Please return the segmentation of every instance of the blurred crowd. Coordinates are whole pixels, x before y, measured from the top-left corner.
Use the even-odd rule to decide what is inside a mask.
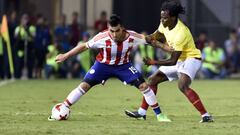
[[[94,62],[95,57],[97,53],[97,50],[89,50],[74,57],[61,64],[55,64],[55,57],[57,54],[67,52],[79,43],[88,41],[93,36],[97,33],[106,29],[107,29],[107,13],[103,11],[93,25],[94,32],[90,34],[78,21],[79,17],[77,12],[72,12],[72,20],[71,24],[66,24],[66,15],[61,15],[59,18],[58,23],[53,26],[50,26],[48,20],[43,15],[39,14],[35,16],[29,16],[28,14],[24,14],[19,17],[17,16],[16,12],[12,12],[8,17],[8,23],[14,66],[14,78],[18,79],[22,79],[26,78],[30,79],[35,78],[39,79],[44,78],[48,79],[51,78],[82,78]],[[229,32],[229,37],[223,45],[219,45],[213,40],[209,39],[206,32],[201,32],[196,39],[196,46],[201,50],[202,54],[203,64],[198,76],[199,78],[218,79],[223,79],[234,73],[238,73],[240,68],[240,27],[233,29]],[[155,49],[149,46],[141,45],[134,49],[131,58],[136,68],[146,76],[148,76],[159,68],[156,66],[145,66],[142,60],[143,57],[149,57],[153,59],[165,59],[169,57],[169,55],[160,49]],[[0,37],[0,79],[11,78],[11,74],[9,70],[8,57],[6,47],[1,36]],[[143,35],[148,33],[142,32]]]

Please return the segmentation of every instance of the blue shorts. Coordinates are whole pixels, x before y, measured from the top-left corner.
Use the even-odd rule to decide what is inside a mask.
[[[96,85],[97,84],[105,82],[108,79],[112,77],[118,78],[120,80],[125,84],[129,84],[134,81],[140,78],[142,78],[142,76],[138,70],[134,67],[133,68],[132,63],[128,63],[123,65],[109,65],[101,63],[97,61],[96,61],[89,71],[87,73],[84,78],[84,80],[87,80],[94,81]]]

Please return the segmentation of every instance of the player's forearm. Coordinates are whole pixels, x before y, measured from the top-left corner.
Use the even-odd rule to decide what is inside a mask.
[[[164,66],[169,66],[176,65],[177,62],[179,57],[180,57],[181,53],[180,51],[176,51],[171,54],[171,58],[166,60],[155,61],[156,66],[157,65]]]
[[[163,49],[164,48],[164,44],[159,42],[155,40],[152,40],[150,44],[152,47],[159,48]]]
[[[73,56],[86,50],[87,50],[86,43],[79,43],[78,45],[66,53],[65,54],[67,57],[68,58]]]
[[[176,61],[169,59],[167,60],[155,61],[155,65],[164,66],[169,66],[176,65],[177,61]]]

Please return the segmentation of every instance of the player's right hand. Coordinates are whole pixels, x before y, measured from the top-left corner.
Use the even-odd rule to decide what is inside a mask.
[[[149,58],[150,57],[147,57],[143,58],[143,63],[144,61],[145,65],[156,65],[158,63],[156,61]]]
[[[61,54],[57,55],[55,59],[56,63],[60,63],[66,60],[67,58],[66,54]]]

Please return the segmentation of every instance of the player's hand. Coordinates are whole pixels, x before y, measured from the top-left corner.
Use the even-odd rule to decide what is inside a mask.
[[[158,63],[156,61],[151,59],[148,57],[144,58],[143,57],[143,62],[147,65],[156,65]]]
[[[66,60],[67,58],[66,54],[60,54],[56,56],[55,61],[58,63],[60,63]]]

